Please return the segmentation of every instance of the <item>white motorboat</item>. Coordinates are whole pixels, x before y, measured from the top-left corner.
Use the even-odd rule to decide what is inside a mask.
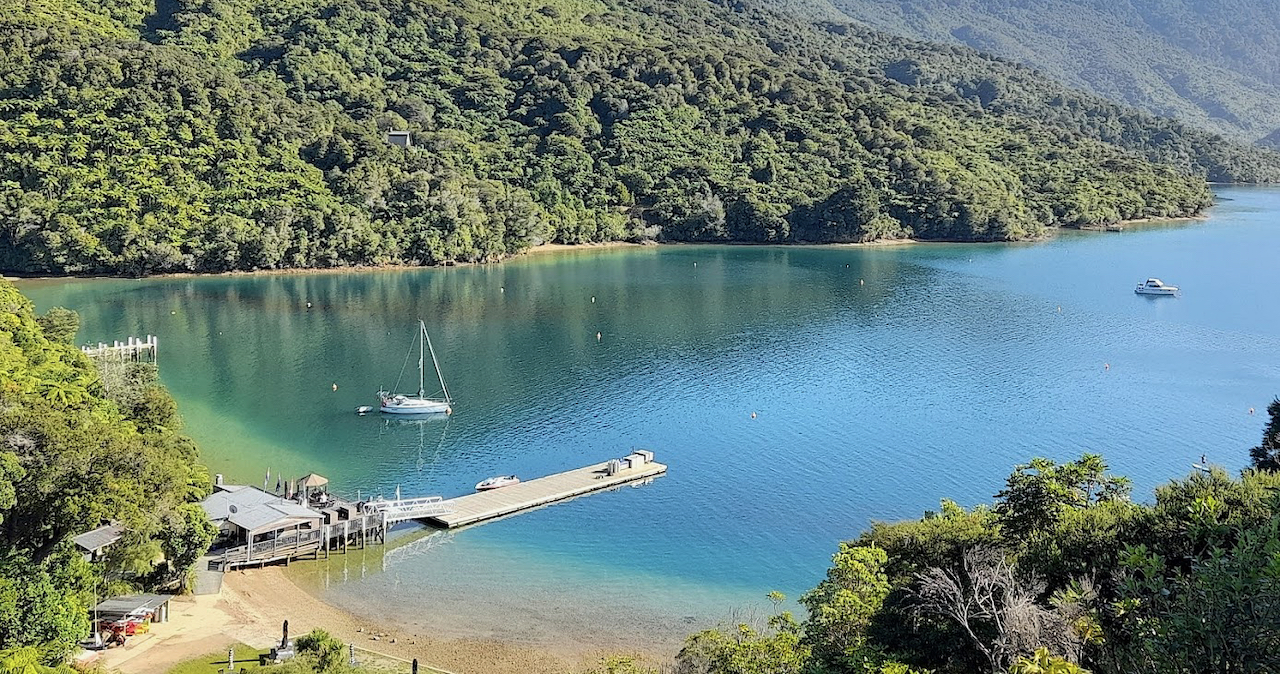
[[[400,394],[383,391],[378,392],[380,410],[384,413],[406,415],[451,414],[451,399],[444,381],[432,346],[424,322],[420,320],[419,341],[420,350],[419,367],[419,388],[416,394]],[[425,359],[429,352],[431,357],[440,386],[439,397],[428,396],[425,391]]]
[[[501,476],[491,477],[478,483],[475,487],[477,491],[484,491],[496,489],[520,483],[519,477],[513,475]]]
[[[1136,294],[1163,296],[1172,296],[1178,294],[1179,290],[1178,286],[1166,285],[1158,278],[1148,278],[1145,282],[1138,284],[1135,290]]]

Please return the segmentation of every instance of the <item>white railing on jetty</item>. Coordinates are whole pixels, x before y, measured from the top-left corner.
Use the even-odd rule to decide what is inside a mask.
[[[431,496],[393,500],[378,500],[365,503],[365,512],[375,512],[383,514],[385,523],[389,525],[405,521],[449,514],[452,510],[444,503],[444,499],[439,496]]]
[[[86,345],[81,347],[82,352],[92,358],[115,358],[121,360],[126,360],[156,362],[158,338],[152,335],[148,335],[144,338],[130,337],[124,342],[116,340],[113,344],[99,343],[95,345]]]

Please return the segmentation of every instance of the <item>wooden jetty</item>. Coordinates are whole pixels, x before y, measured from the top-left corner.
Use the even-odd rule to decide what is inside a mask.
[[[128,337],[125,342],[117,341],[110,345],[101,342],[96,345],[86,345],[81,347],[82,352],[92,358],[110,358],[123,361],[156,362],[158,342],[158,338],[152,335],[148,335],[144,338]]]
[[[223,485],[220,475],[215,478],[216,491],[202,505],[214,521],[225,520],[230,530],[238,531],[239,545],[211,551],[206,557],[208,570],[223,571],[308,557],[315,559],[354,545],[364,548],[367,543],[385,543],[388,529],[397,523],[413,520],[447,529],[477,524],[598,491],[653,478],[666,472],[668,466],[653,461],[652,451],[638,450],[625,457],[526,481],[510,486],[449,499],[437,496],[383,499],[355,502],[334,496],[326,491],[283,498],[255,487]],[[317,486],[327,485],[328,479],[312,474]]]
[[[430,524],[450,529],[478,523],[586,494],[654,477],[666,472],[668,466],[651,461],[652,454],[648,454],[649,459],[628,467],[625,459],[602,463],[551,475],[488,491],[471,494],[443,501],[440,505],[448,510],[443,513],[426,517],[425,521]]]

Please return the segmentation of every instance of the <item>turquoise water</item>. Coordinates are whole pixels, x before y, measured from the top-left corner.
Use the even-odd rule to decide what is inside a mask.
[[[461,495],[489,474],[538,476],[650,447],[671,472],[648,485],[595,495],[453,534],[416,540],[391,552],[365,551],[302,570],[332,602],[372,615],[394,613],[425,632],[577,647],[641,644],[668,649],[697,626],[765,611],[769,589],[796,595],[819,581],[839,540],[854,536],[872,520],[915,517],[947,496],[967,505],[989,501],[1014,464],[1038,455],[1067,460],[1089,450],[1105,454],[1115,472],[1131,476],[1140,499],[1207,453],[1209,461],[1238,470],[1262,430],[1261,410],[1280,390],[1280,294],[1273,292],[1280,244],[1280,189],[1227,188],[1207,221],[1132,227],[1122,233],[1065,233],[1050,242],[1015,245],[932,245],[856,248],[646,247],[535,256],[496,266],[343,274],[21,282],[41,309],[60,304],[82,312],[82,342],[159,334],[161,370],[212,470],[242,483],[319,471],[345,492]],[[450,419],[414,424],[351,413],[399,375],[419,316],[426,320],[457,407]],[[1140,298],[1131,288],[1151,274],[1183,287],[1181,298]]]

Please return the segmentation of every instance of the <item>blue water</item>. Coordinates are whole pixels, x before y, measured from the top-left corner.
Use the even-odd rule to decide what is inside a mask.
[[[39,307],[68,306],[83,315],[82,342],[159,334],[161,371],[211,469],[243,483],[320,471],[347,493],[461,494],[489,474],[538,476],[650,447],[671,471],[647,486],[594,495],[453,534],[416,540],[388,554],[372,550],[305,567],[302,573],[332,602],[376,616],[396,611],[407,623],[433,633],[574,646],[646,643],[667,649],[698,626],[763,611],[769,589],[795,596],[819,581],[839,540],[856,536],[871,520],[916,517],[946,496],[967,505],[989,502],[1015,464],[1037,455],[1067,460],[1087,451],[1103,453],[1115,472],[1133,477],[1137,499],[1187,470],[1204,453],[1211,462],[1239,470],[1261,432],[1265,405],[1280,391],[1280,295],[1274,292],[1280,253],[1280,189],[1223,188],[1208,220],[1131,227],[1122,233],[1065,233],[1035,244],[801,248],[681,246],[600,250],[533,256],[500,265],[370,273],[20,282]],[[419,315],[427,322],[457,407],[447,422],[403,423],[351,413],[400,375]],[[1181,298],[1140,298],[1131,288],[1152,274],[1184,288]],[[400,388],[413,389],[415,355]]]

